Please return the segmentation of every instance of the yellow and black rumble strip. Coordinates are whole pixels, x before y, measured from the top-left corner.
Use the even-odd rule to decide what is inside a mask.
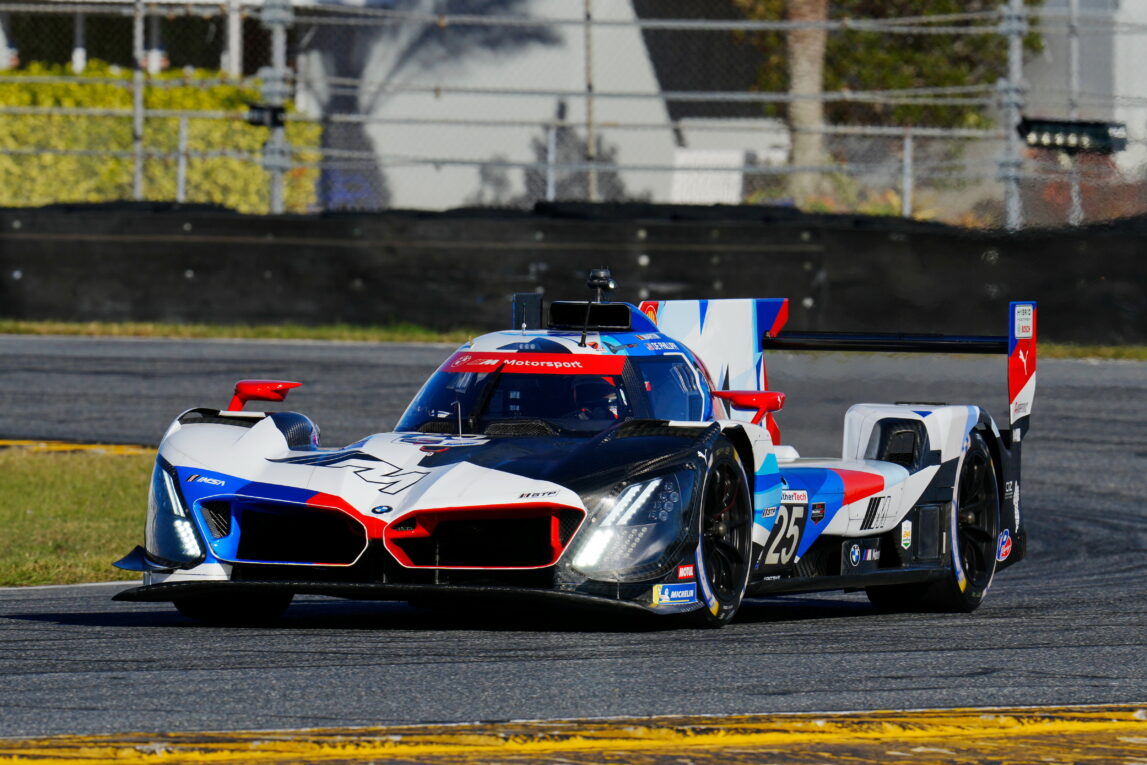
[[[474,763],[675,763],[1045,763],[1147,763],[1147,704],[1139,705],[1036,708],[998,708],[716,717],[671,717],[360,728],[330,728],[290,731],[102,735],[0,740],[0,762],[70,763],[110,760],[129,763],[359,763],[363,762]]]
[[[59,441],[31,440],[10,440],[0,439],[0,449],[12,448],[38,452],[92,452],[119,455],[132,455],[155,454],[156,448],[138,445],[118,444],[79,443]]]

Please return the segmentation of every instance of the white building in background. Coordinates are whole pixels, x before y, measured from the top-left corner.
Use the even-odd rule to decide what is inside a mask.
[[[1085,120],[1125,122],[1128,130],[1129,148],[1115,157],[1118,165],[1125,172],[1131,173],[1147,167],[1147,66],[1144,52],[1147,48],[1147,0],[1074,0],[1078,16],[1078,119]],[[1067,27],[1071,0],[1045,0],[1041,8],[1045,21],[1039,28],[1044,41],[1044,51],[1027,62],[1024,73],[1029,86],[1024,110],[1026,115],[1067,119],[1070,114],[1070,39]]]
[[[1117,33],[1113,60],[1115,95],[1119,100],[1115,109],[1115,119],[1126,123],[1132,143],[1120,159],[1120,165],[1125,168],[1147,168],[1147,69],[1145,65],[1147,45],[1147,3],[1142,0],[1124,0],[1116,16],[1118,24],[1136,25],[1136,32]]]
[[[594,26],[587,46],[583,3],[570,0],[508,0],[489,14],[555,21],[551,24],[501,27],[402,23],[387,27],[316,28],[298,58],[299,102],[317,116],[356,111],[368,117],[356,147],[373,149],[390,208],[443,209],[471,204],[521,204],[548,197],[582,199],[585,169],[568,166],[582,163],[587,133],[587,76],[593,81],[592,118],[601,167],[598,198],[735,204],[742,202],[745,164],[786,162],[789,138],[782,122],[760,118],[686,119],[671,125],[671,109],[661,94],[663,89],[631,0],[599,0],[593,4]],[[430,13],[442,4],[422,0],[401,5],[404,11]],[[338,85],[338,77],[363,77],[353,94]],[[536,163],[553,167],[529,170],[524,166]],[[521,94],[496,94],[497,90],[515,90]],[[580,174],[578,184],[561,184]]]

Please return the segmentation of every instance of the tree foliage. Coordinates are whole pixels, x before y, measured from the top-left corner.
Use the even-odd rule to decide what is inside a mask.
[[[1007,42],[991,21],[980,21],[985,33],[974,35],[936,34],[892,34],[851,29],[830,32],[825,56],[824,91],[863,91],[994,85],[1007,71]],[[991,125],[990,111],[986,106],[970,104],[881,104],[843,101],[826,103],[826,121],[836,124],[925,125],[943,127],[983,128]],[[998,11],[1001,0],[829,0],[829,20],[854,19],[882,19]],[[791,88],[783,32],[760,32],[743,35],[743,39],[763,52],[765,59],[757,79],[761,91],[784,92]],[[733,0],[747,18],[778,21],[785,18],[786,0]],[[1037,33],[1031,32],[1025,41],[1027,52],[1036,52],[1043,46]],[[1027,6],[1039,6],[1043,0],[1024,0]],[[775,106],[769,111],[779,113]]]
[[[99,202],[133,198],[133,137],[131,116],[81,116],[35,113],[4,115],[0,122],[0,206],[31,206],[65,202]],[[269,207],[269,178],[256,159],[269,135],[269,128],[252,126],[239,119],[196,118],[188,117],[188,152],[231,152],[231,156],[192,157],[188,158],[185,201],[217,204],[245,212],[266,212]],[[60,65],[31,64],[0,85],[0,107],[81,108],[130,110],[132,103],[131,70],[91,61],[83,77],[75,78]],[[221,81],[218,71],[166,72],[145,91],[145,108],[178,111],[240,111],[259,98],[258,92]],[[179,119],[147,117],[143,139],[145,152],[164,153],[144,160],[144,199],[171,202],[176,196]],[[318,169],[299,166],[285,174],[285,204],[289,211],[304,212],[315,205]],[[287,125],[287,139],[295,149],[295,162],[317,163],[321,126],[293,121]]]

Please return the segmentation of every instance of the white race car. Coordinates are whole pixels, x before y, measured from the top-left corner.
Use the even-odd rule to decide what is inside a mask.
[[[603,302],[555,302],[544,317],[540,297],[525,294],[516,300],[514,329],[478,337],[448,357],[415,397],[394,432],[372,435],[338,449],[320,446],[315,425],[301,413],[245,411],[249,400],[281,400],[298,382],[241,381],[229,407],[188,409],[174,421],[160,445],[151,488],[144,543],[116,565],[144,573],[144,585],[117,594],[119,600],[170,601],[186,616],[213,622],[262,622],[280,615],[296,593],[428,603],[456,598],[541,599],[637,609],[719,627],[734,616],[744,596],[863,588],[877,608],[969,611],[981,604],[997,570],[1024,557],[1026,536],[1020,513],[1020,451],[1035,393],[1036,304],[1012,303],[1007,337],[971,337],[781,332],[789,309],[786,299],[651,301],[637,305]],[[856,404],[845,414],[843,455],[809,460],[781,442],[774,418],[785,396],[768,388],[764,352],[770,348],[914,352],[999,353],[1007,354],[1011,427],[1002,431],[983,408],[972,404]],[[592,272],[591,286],[612,284],[607,272]]]

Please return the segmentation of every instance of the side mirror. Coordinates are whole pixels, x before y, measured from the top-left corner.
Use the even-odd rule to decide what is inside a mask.
[[[267,380],[241,380],[236,383],[233,397],[228,405],[227,410],[232,411],[238,411],[242,410],[246,402],[251,400],[284,401],[289,390],[301,386],[299,382]]]
[[[786,396],[783,392],[769,391],[714,391],[713,395],[728,402],[733,408],[743,410],[757,410],[751,422],[758,426],[768,413],[779,411],[783,408]]]

